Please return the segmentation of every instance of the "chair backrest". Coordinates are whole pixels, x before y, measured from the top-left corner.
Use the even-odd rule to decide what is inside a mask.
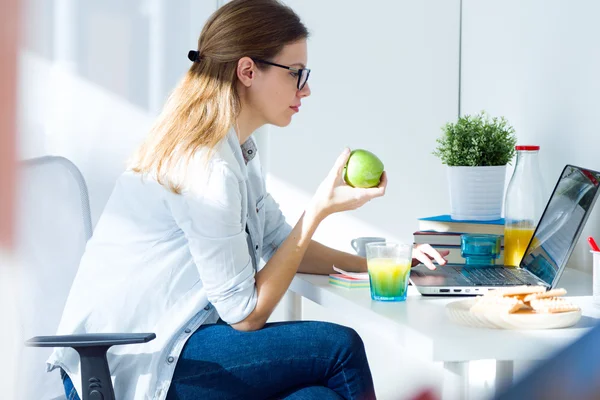
[[[17,203],[17,257],[23,273],[18,306],[22,319],[22,334],[24,338],[40,335],[52,335],[56,333],[65,303],[87,242],[92,233],[92,228],[87,188],[82,175],[75,165],[63,157],[48,156],[23,162],[19,171],[19,183]],[[47,374],[45,362],[53,349],[23,348],[18,391],[23,399],[48,399],[65,396],[57,371]]]

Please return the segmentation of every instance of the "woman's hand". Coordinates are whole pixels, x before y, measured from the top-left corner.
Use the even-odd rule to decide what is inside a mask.
[[[384,196],[387,183],[387,178],[385,172],[382,174],[379,185],[373,188],[354,188],[350,186],[345,182],[343,174],[344,168],[351,152],[347,147],[337,159],[333,167],[327,176],[319,186],[312,200],[312,206],[315,207],[316,212],[324,217],[337,212],[352,210],[359,208],[369,201],[374,198]]]
[[[443,258],[449,254],[449,250],[444,250],[439,252],[432,247],[431,245],[427,244],[422,244],[414,247],[413,252],[413,258],[412,265],[413,267],[421,263],[431,270],[435,270],[436,268],[431,259],[433,259],[440,265],[445,265],[447,262],[445,258]]]

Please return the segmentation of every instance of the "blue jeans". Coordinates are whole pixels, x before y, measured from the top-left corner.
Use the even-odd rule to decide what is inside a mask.
[[[220,320],[217,324],[202,325],[187,341],[179,358],[167,396],[167,400],[210,399],[352,399],[369,400],[375,398],[372,378],[362,340],[353,329],[331,323],[306,321],[271,323],[254,332],[239,332]],[[68,399],[72,385],[67,375],[64,380]]]
[[[80,399],[69,376],[61,369],[60,372],[64,387],[67,400],[80,400]]]

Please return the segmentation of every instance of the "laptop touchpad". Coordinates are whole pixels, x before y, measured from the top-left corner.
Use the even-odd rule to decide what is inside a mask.
[[[439,276],[446,277],[456,275],[456,271],[452,268],[448,268],[448,265],[442,266],[436,265],[436,270],[431,270],[424,265],[420,264],[411,269],[411,275],[420,276]]]

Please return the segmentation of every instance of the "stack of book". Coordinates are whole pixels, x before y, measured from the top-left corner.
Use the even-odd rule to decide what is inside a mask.
[[[449,215],[441,215],[437,216],[418,219],[420,229],[413,234],[415,244],[429,244],[439,251],[448,250],[450,254],[446,257],[449,263],[464,264],[465,260],[461,255],[461,235],[465,233],[504,235],[504,219],[500,219],[491,221],[464,221],[452,220]],[[503,264],[503,255],[504,243],[502,238],[502,250],[500,258],[496,260],[496,264]]]

